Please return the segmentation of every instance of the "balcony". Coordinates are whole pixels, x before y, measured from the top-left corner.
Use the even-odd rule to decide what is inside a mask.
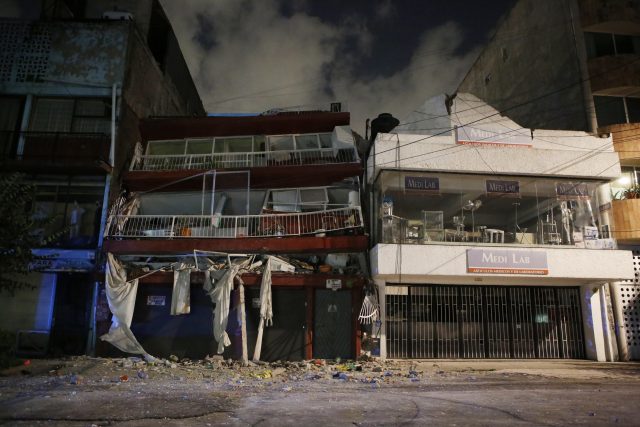
[[[110,145],[110,135],[95,133],[30,132],[5,132],[2,134],[0,159],[5,169],[26,171],[33,170],[38,172],[49,171],[56,171],[73,169],[73,171],[90,173],[110,171],[111,167],[108,162]]]
[[[612,206],[613,218],[612,231],[613,237],[617,240],[624,243],[640,243],[640,199],[624,199],[622,200],[612,200]]]
[[[363,227],[362,212],[359,207],[356,208],[331,209],[323,211],[295,213],[268,213],[260,215],[132,215],[117,215],[110,218],[107,228],[107,236],[111,238],[144,239],[202,238],[209,239],[235,239],[249,237],[280,237],[308,235],[318,235]]]
[[[622,166],[629,166],[640,165],[640,123],[626,123],[624,124],[619,124],[598,128],[599,133],[611,133],[613,137],[614,150],[618,153]]]
[[[119,215],[110,217],[106,230],[105,250],[118,254],[135,253],[162,253],[191,252],[195,248],[203,250],[283,253],[300,252],[345,252],[367,250],[367,238],[364,234],[364,224],[360,207],[354,207],[301,213],[274,213],[268,211],[260,215],[213,216],[209,215]]]
[[[132,164],[131,171],[167,171],[190,170],[235,169],[243,169],[257,167],[285,166],[320,165],[347,163],[353,163],[359,161],[354,148],[329,148],[325,149],[290,150],[274,151],[202,154],[168,155],[141,155],[139,161]]]

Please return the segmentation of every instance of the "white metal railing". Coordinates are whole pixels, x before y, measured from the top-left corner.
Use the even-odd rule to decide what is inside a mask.
[[[158,171],[196,169],[208,170],[213,169],[259,167],[281,165],[331,164],[336,163],[348,163],[357,162],[358,158],[354,147],[348,148],[333,148],[252,152],[232,153],[197,154],[171,155],[141,155],[139,161],[132,164],[131,170],[150,171]]]
[[[363,227],[362,211],[360,207],[344,208],[310,212],[228,216],[206,215],[118,215],[110,217],[107,226],[107,236],[113,238],[233,238],[251,237],[294,236],[322,233]]]

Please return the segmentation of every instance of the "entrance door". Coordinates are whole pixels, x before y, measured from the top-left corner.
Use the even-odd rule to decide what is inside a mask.
[[[351,298],[351,292],[345,291],[336,291],[325,289],[320,289],[315,292],[313,355],[316,358],[329,359],[335,359],[339,357],[345,359],[352,358],[351,313],[352,315]]]
[[[273,325],[264,328],[260,359],[264,361],[289,360],[303,360],[305,355],[306,294],[303,289],[286,289],[272,288]],[[259,287],[250,287],[245,290],[246,294],[247,308],[246,312],[248,329],[247,334],[249,357],[253,355],[257,333],[257,326],[259,322]]]
[[[457,286],[391,286],[387,287],[386,303],[387,353],[392,358],[584,358],[584,344],[580,305],[579,288],[541,287]]]
[[[52,336],[50,344],[50,352],[54,355],[80,355],[85,353],[89,328],[91,306],[90,302],[93,282],[90,274],[82,273],[58,273],[57,277],[54,310],[54,318],[52,328]]]

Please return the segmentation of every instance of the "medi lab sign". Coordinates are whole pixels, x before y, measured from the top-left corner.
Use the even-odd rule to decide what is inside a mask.
[[[467,250],[467,273],[513,274],[538,275],[548,275],[547,255],[545,251],[520,250],[510,249],[496,249],[475,248]]]

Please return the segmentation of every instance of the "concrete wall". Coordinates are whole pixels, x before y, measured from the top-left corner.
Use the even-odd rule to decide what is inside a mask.
[[[583,96],[581,66],[572,28],[573,19],[568,6],[574,0],[519,0],[498,27],[495,37],[490,41],[459,86],[458,91],[472,93],[507,114],[521,126],[539,129],[554,129],[589,130],[589,124]],[[579,48],[584,51],[584,43],[578,43]],[[578,24],[577,35],[581,37]]]
[[[610,179],[616,179],[621,173],[617,154],[612,150],[611,138],[581,137],[571,137],[569,133],[564,138],[560,132],[557,137],[552,138],[548,136],[533,141],[534,147],[487,146],[461,145],[455,144],[452,136],[439,136],[427,139],[420,135],[403,135],[379,134],[367,162],[367,176],[370,183],[374,178],[374,160],[376,173],[383,169],[393,169],[420,170],[522,175],[576,177]],[[543,131],[549,135],[552,131]],[[561,142],[555,143],[554,139]]]
[[[631,252],[622,250],[593,250],[573,248],[532,248],[524,249],[508,248],[515,251],[529,250],[547,252],[548,275],[520,275],[467,273],[467,249],[483,246],[478,244],[472,246],[461,244],[406,245],[388,244],[378,244],[370,251],[371,273],[374,279],[393,281],[400,280],[405,283],[464,284],[497,284],[508,285],[512,284],[533,285],[581,285],[585,283],[592,283],[631,279],[634,275]]]

